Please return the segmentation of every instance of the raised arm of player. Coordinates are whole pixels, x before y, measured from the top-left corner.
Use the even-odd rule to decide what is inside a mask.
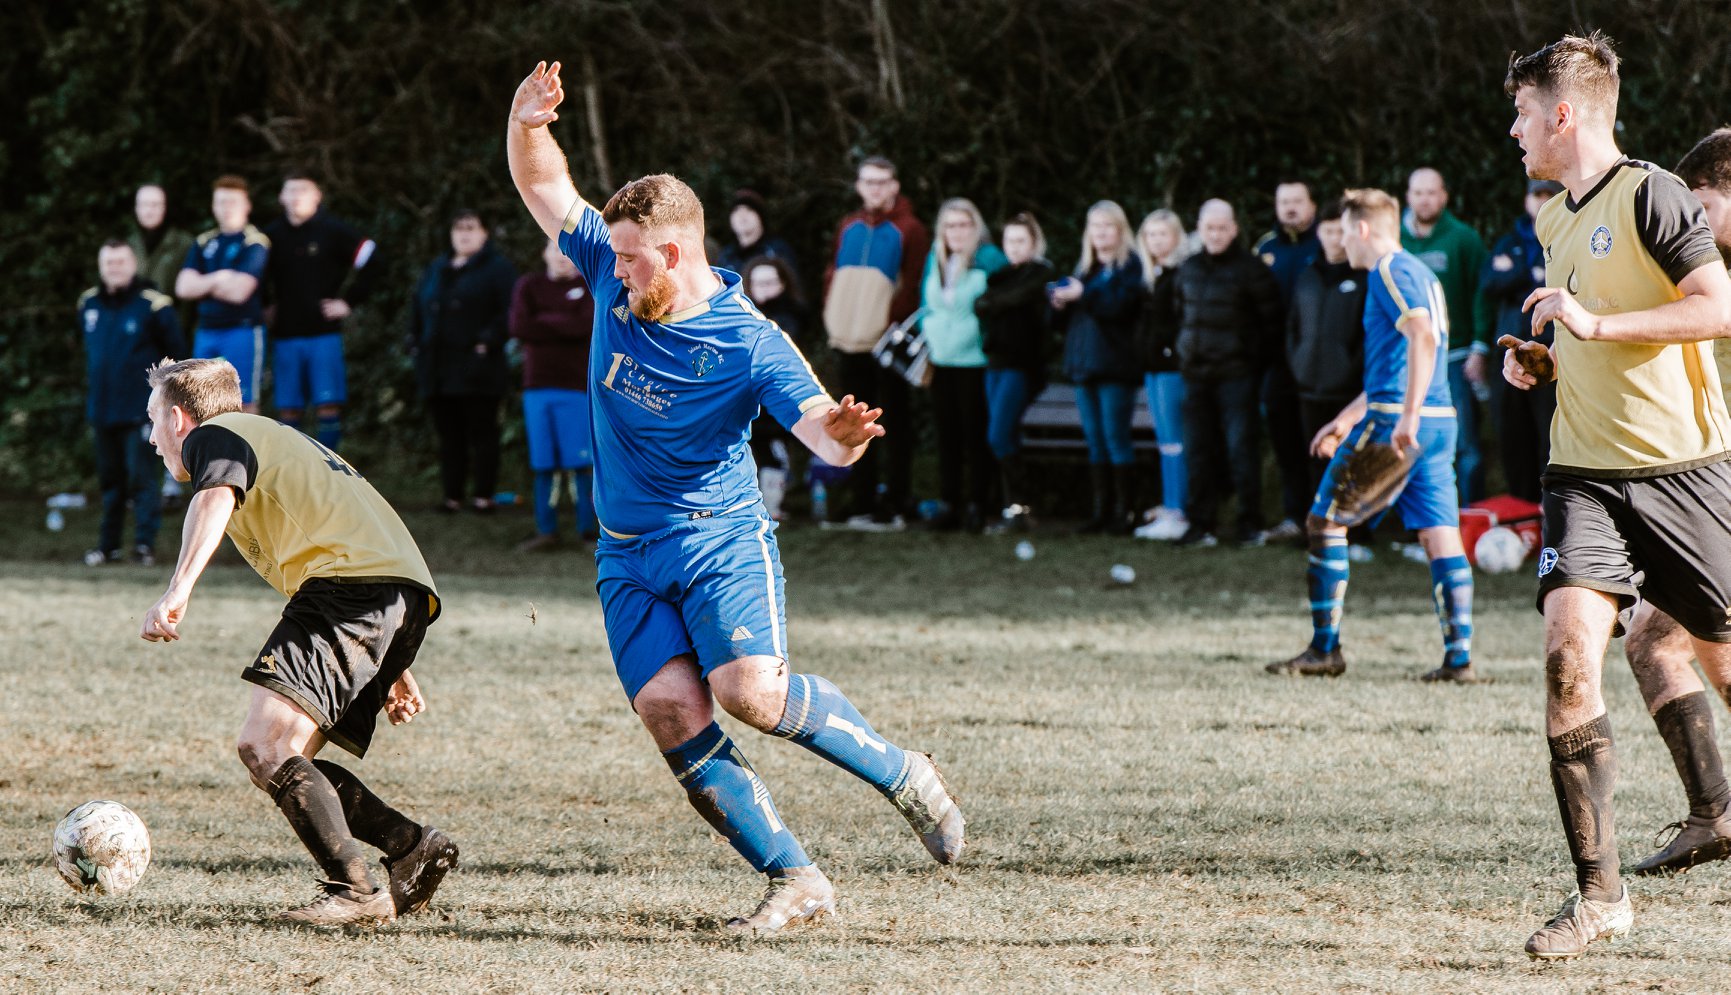
[[[1580,340],[1660,345],[1686,343],[1731,337],[1731,279],[1723,263],[1715,261],[1695,268],[1676,286],[1685,295],[1682,299],[1644,310],[1597,316],[1583,307],[1564,289],[1547,287],[1534,290],[1522,306],[1529,311],[1535,333],[1553,319]]]
[[[836,406],[813,409],[792,426],[792,432],[809,449],[827,464],[838,467],[851,465],[861,457],[870,441],[885,434],[885,429],[876,422],[882,414],[882,408],[871,408],[848,395]]]
[[[237,504],[233,488],[222,486],[199,490],[188,503],[179,558],[166,591],[146,613],[141,624],[140,637],[150,641],[172,641],[179,638],[178,627],[183,618],[192,590],[222,538],[228,521]]]
[[[565,219],[579,195],[571,178],[566,158],[547,128],[548,124],[558,119],[557,108],[564,98],[559,63],[540,62],[521,83],[514,97],[507,126],[506,146],[510,172],[521,197],[538,224],[549,238],[558,238]]]
[[[1439,344],[1437,332],[1429,313],[1420,311],[1408,314],[1397,327],[1407,341],[1407,379],[1401,415],[1390,440],[1391,444],[1398,453],[1404,454],[1418,449],[1417,436],[1423,403],[1436,368],[1436,357]]]

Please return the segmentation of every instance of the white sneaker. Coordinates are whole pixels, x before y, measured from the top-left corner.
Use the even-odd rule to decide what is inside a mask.
[[[1556,915],[1530,937],[1524,949],[1535,960],[1567,960],[1582,954],[1590,944],[1601,939],[1613,940],[1627,935],[1633,923],[1632,906],[1625,886],[1618,901],[1603,903],[1585,900],[1577,890],[1567,898]]]
[[[1303,527],[1293,519],[1285,519],[1271,529],[1265,530],[1262,534],[1265,542],[1279,542],[1296,540],[1304,537],[1305,533]]]
[[[1148,523],[1137,528],[1133,533],[1136,538],[1169,541],[1182,537],[1189,527],[1188,519],[1180,511],[1166,511],[1163,515]]]
[[[835,911],[835,892],[827,877],[814,866],[786,869],[770,879],[765,895],[751,914],[730,920],[724,927],[728,932],[744,935],[768,935],[794,924],[815,921]]]
[[[1353,544],[1348,546],[1348,558],[1351,563],[1360,564],[1372,562],[1376,558],[1373,549],[1367,545]]]
[[[846,527],[850,530],[873,533],[900,532],[905,531],[906,527],[905,521],[901,515],[896,515],[885,521],[880,521],[872,515],[868,514],[854,515],[846,520]]]

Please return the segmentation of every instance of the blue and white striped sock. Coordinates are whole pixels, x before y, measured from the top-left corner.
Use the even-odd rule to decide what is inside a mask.
[[[900,787],[907,774],[904,752],[877,733],[835,685],[822,677],[794,673],[790,678],[786,707],[774,734],[798,744],[860,778],[887,795]]]
[[[1340,646],[1340,627],[1343,603],[1350,570],[1349,546],[1347,536],[1319,533],[1311,535],[1307,580],[1313,627],[1312,650],[1324,655],[1334,651]]]
[[[1430,562],[1433,597],[1445,647],[1445,665],[1458,668],[1468,665],[1471,660],[1473,581],[1471,566],[1464,555],[1436,558]]]

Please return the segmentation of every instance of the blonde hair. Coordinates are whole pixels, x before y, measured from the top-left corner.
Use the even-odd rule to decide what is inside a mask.
[[[652,174],[626,183],[608,200],[601,213],[604,221],[610,225],[627,219],[641,226],[647,236],[654,238],[671,231],[701,243],[705,232],[704,211],[700,200],[688,185],[670,174]]]
[[[1399,233],[1400,206],[1393,196],[1382,190],[1371,188],[1361,188],[1346,190],[1340,201],[1343,222],[1351,226],[1362,220],[1370,223],[1373,229],[1387,235],[1394,235]]]
[[[194,422],[201,423],[222,414],[240,411],[243,405],[240,381],[236,369],[224,359],[190,359],[176,362],[166,358],[147,371],[148,384],[168,406],[180,408]]]
[[[1101,200],[1088,208],[1086,218],[1091,219],[1097,214],[1104,215],[1114,222],[1120,234],[1119,248],[1110,258],[1102,259],[1097,258],[1085,224],[1082,236],[1082,246],[1080,260],[1075,272],[1079,276],[1087,276],[1097,264],[1114,269],[1124,265],[1134,250],[1133,235],[1126,213],[1120,205],[1110,200]]]
[[[933,242],[940,280],[945,279],[951,253],[942,232],[945,215],[953,211],[970,217],[975,226],[976,241],[966,254],[967,263],[971,264],[980,247],[987,243],[989,233],[982,214],[974,203],[965,198],[950,198],[942,203],[937,214],[938,237]]]
[[[1187,234],[1179,215],[1170,209],[1161,208],[1153,211],[1144,217],[1135,233],[1134,246],[1142,265],[1144,284],[1151,288],[1157,277],[1162,262],[1153,258],[1145,244],[1145,237],[1149,230],[1157,225],[1164,225],[1170,228],[1175,237],[1175,246],[1172,253],[1171,264],[1174,268],[1188,255]]]

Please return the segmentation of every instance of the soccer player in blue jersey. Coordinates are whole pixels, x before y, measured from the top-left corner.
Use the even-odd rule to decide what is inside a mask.
[[[834,910],[834,889],[781,819],[759,777],[713,718],[713,704],[759,731],[795,742],[874,786],[906,817],[933,858],[946,865],[960,857],[964,841],[963,817],[928,755],[899,748],[875,730],[837,687],[821,677],[792,673],[788,664],[782,579],[772,521],[764,510],[748,442],[748,428],[762,406],[831,466],[851,465],[879,435],[878,411],[847,397],[832,401],[792,341],[745,297],[738,275],[707,265],[702,206],[686,184],[667,174],[628,182],[599,211],[579,196],[558,145],[547,130],[564,96],[557,63],[540,65],[519,85],[506,130],[511,176],[535,220],[576,264],[590,286],[597,309],[589,369],[596,505],[603,532],[597,546],[598,585],[611,653],[624,690],[693,806],[770,884],[756,911],[727,923],[735,932],[769,932]]]
[[[244,412],[257,413],[256,389],[262,374],[264,332],[261,283],[269,257],[270,240],[249,222],[251,203],[245,179],[227,174],[213,183],[212,212],[218,226],[199,235],[187,254],[175,282],[174,297],[198,301],[193,357],[226,359],[240,374]]]
[[[1400,248],[1398,202],[1380,190],[1348,190],[1343,199],[1344,244],[1352,267],[1370,271],[1365,309],[1364,392],[1316,434],[1311,451],[1330,460],[1308,518],[1309,556],[1308,581],[1313,627],[1313,640],[1300,655],[1267,665],[1269,673],[1308,676],[1339,676],[1347,667],[1340,649],[1340,619],[1349,570],[1347,530],[1395,508],[1408,528],[1415,529],[1430,562],[1431,586],[1445,646],[1443,664],[1421,676],[1424,681],[1477,682],[1470,656],[1473,577],[1461,543],[1454,465],[1456,423],[1443,358],[1447,343],[1448,317],[1440,283],[1422,262]]]

